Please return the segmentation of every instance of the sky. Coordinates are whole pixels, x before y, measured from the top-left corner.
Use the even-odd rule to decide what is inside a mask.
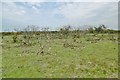
[[[74,0],[57,0],[53,2],[52,0],[49,0],[49,2],[44,0],[16,0],[5,0],[1,2],[0,1],[2,7],[0,7],[2,11],[0,11],[0,16],[2,20],[2,29],[0,29],[0,31],[14,31],[14,29],[22,30],[23,29],[29,25],[33,25],[37,26],[41,28],[48,27],[51,29],[49,30],[55,30],[66,25],[70,25],[73,27],[78,27],[84,28],[88,27],[84,25],[95,26],[102,24],[107,25],[105,26],[111,29],[118,29],[118,4],[117,0],[111,0],[111,2],[107,0],[86,0],[82,1]]]

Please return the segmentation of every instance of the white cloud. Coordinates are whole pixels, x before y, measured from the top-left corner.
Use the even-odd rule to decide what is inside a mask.
[[[120,0],[56,0],[56,2],[118,2]]]
[[[32,9],[36,10],[38,9],[34,6],[32,6]]]
[[[2,31],[2,3],[0,1],[0,7],[1,5],[0,10],[0,31]]]
[[[59,26],[59,25],[64,24],[62,25],[71,24],[69,25],[74,24],[78,25],[87,24],[105,24],[109,24],[115,26],[117,25],[117,6],[118,6],[116,2],[110,3],[100,2],[102,3],[94,2],[82,2],[60,3],[55,3],[55,5],[60,5],[56,7],[55,8],[53,3],[52,5],[54,6],[50,8],[48,7],[46,6],[48,5],[44,3],[44,8],[43,8],[42,4],[39,3],[41,2],[27,2],[19,4],[19,5],[13,2],[5,2],[3,6],[2,13],[3,11],[3,16],[4,20],[7,19],[9,23],[9,21],[13,21],[13,24],[17,23],[15,22],[22,23],[31,24],[50,25],[48,24],[53,25],[51,24],[55,25],[55,24]],[[47,7],[47,9],[45,9],[46,7]],[[60,18],[57,17],[59,16]]]
[[[96,15],[94,11],[94,10],[104,7],[104,5],[107,3],[100,3],[102,4],[98,3],[67,3],[59,7],[59,12],[65,16],[66,17],[70,19],[75,19],[79,18],[77,19],[82,18],[86,18],[91,17],[95,15]]]
[[[118,2],[120,0],[5,0],[2,2]]]
[[[23,10],[19,10],[21,11],[16,11],[15,14],[19,15],[23,15],[27,12]]]
[[[118,4],[114,2],[112,3],[98,3],[94,2],[96,3],[93,2],[89,3],[91,2],[86,3],[88,2],[83,3],[85,2],[80,2],[82,3],[66,3],[59,7],[58,9],[58,13],[61,14],[68,19],[69,22],[67,23],[76,24],[74,25],[89,24],[87,25],[92,24],[107,24],[107,25],[112,27],[113,29],[113,25],[116,29],[118,25],[117,26],[118,14],[117,16],[118,12]]]
[[[3,0],[5,1],[1,1],[4,2],[45,2],[45,0]]]
[[[27,2],[23,4],[25,5],[32,6],[36,6],[40,7],[41,6],[40,3],[42,2]]]
[[[40,11],[41,4],[40,3],[42,2],[26,2],[24,3],[23,1],[24,6],[28,6],[31,7],[31,10],[34,10],[31,12],[39,13]],[[30,11],[30,8],[29,10],[27,11]]]
[[[4,14],[3,16],[6,15],[4,16],[10,17],[10,15],[16,15],[14,14],[19,15],[24,15],[26,12],[22,7],[18,6],[13,2],[6,2],[2,4],[4,5],[3,6],[2,10]]]
[[[32,8],[35,13],[39,13],[40,11],[37,7],[33,6],[32,7]]]
[[[34,2],[44,2],[46,0],[25,0],[23,1]],[[22,1],[24,0],[20,0]],[[34,3],[33,2],[33,4],[34,4]]]

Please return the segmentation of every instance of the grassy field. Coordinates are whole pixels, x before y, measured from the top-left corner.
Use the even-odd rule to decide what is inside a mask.
[[[109,39],[112,35],[116,38],[119,36],[116,34],[107,34],[101,35],[103,34],[99,34],[96,36],[91,35],[93,34],[87,34],[83,36],[79,36],[81,37],[73,39],[72,37],[64,38],[61,39],[59,38],[50,39],[42,38],[38,35],[31,39],[31,41],[32,45],[29,46],[25,45],[21,45],[20,41],[13,43],[12,36],[14,35],[4,36],[2,44],[2,77],[5,78],[118,78],[118,40],[113,40]],[[19,39],[23,39],[22,38],[23,35],[18,35]]]

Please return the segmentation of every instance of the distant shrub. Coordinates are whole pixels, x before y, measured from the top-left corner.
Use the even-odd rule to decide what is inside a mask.
[[[4,38],[2,35],[2,40]]]
[[[71,26],[65,26],[62,28],[60,28],[60,36],[62,33],[62,37],[67,38],[68,38],[70,32]]]
[[[13,38],[13,43],[16,43],[17,41],[17,35],[14,35]]]

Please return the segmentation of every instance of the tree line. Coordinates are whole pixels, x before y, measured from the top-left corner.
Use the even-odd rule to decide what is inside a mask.
[[[72,29],[72,27],[70,25],[62,27],[58,30],[54,31],[50,31],[48,27],[44,28],[42,28],[40,32],[39,27],[33,26],[34,25],[30,26],[27,26],[24,30],[20,31],[15,30],[14,32],[0,32],[0,34],[4,35],[2,36],[7,35],[14,35],[15,34],[20,35],[27,32],[28,33],[36,33],[34,34],[38,35],[42,33],[58,33],[62,32],[64,34],[68,34],[70,32],[80,32],[93,33],[120,33],[120,30],[116,30],[108,29],[107,28],[105,25],[101,25],[93,27],[90,27],[84,30],[80,29],[81,28],[76,29]]]

